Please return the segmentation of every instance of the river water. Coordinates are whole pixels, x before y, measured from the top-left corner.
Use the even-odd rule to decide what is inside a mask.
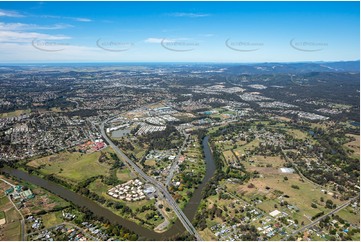
[[[50,181],[48,181],[39,177],[31,175],[23,171],[7,167],[2,169],[2,171],[16,177],[48,190],[57,195],[81,207],[86,207],[96,215],[100,217],[105,217],[112,223],[118,223],[139,235],[141,240],[167,240],[171,237],[181,232],[186,230],[178,219],[170,229],[163,233],[157,233],[141,226],[133,222],[120,217],[112,212],[93,201],[70,190],[60,185]],[[189,202],[184,209],[184,213],[191,222],[195,216],[199,204],[202,198],[202,190],[213,175],[216,169],[212,154],[208,142],[210,137],[207,136],[203,139],[202,143],[206,164],[206,173],[202,182],[195,191]]]

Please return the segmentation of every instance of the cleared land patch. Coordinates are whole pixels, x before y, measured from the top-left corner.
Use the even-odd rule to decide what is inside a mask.
[[[27,114],[31,112],[31,110],[29,109],[25,109],[27,110],[18,110],[11,112],[4,113],[0,114],[0,118],[16,117],[21,115],[23,114]]]
[[[355,140],[349,142],[345,144],[344,143],[344,147],[353,151],[352,154],[353,157],[359,158],[360,154],[360,137],[359,135],[347,134],[346,136],[351,138]]]
[[[63,152],[61,153],[45,157],[31,161],[26,165],[36,168],[40,168],[40,172],[46,175],[49,174],[53,174],[59,177],[75,182],[79,182],[94,176],[101,175],[105,176],[109,173],[110,166],[106,164],[102,164],[98,161],[101,154],[101,152],[96,152],[89,154],[84,154],[77,152],[72,153],[68,152]]]
[[[330,199],[337,205],[341,203],[339,200],[331,198],[332,196],[325,194],[318,188],[307,182],[302,182],[298,174],[285,174],[280,172],[278,168],[268,167],[255,167],[251,170],[257,170],[262,176],[261,178],[256,178],[250,179],[247,183],[243,185],[228,183],[226,183],[227,189],[235,194],[241,194],[244,199],[249,201],[257,197],[268,198],[261,203],[256,205],[267,213],[268,213],[276,209],[275,206],[276,204],[280,210],[280,197],[289,204],[294,205],[299,209],[300,219],[299,221],[305,220],[307,223],[307,219],[303,215],[311,217],[321,211],[330,211],[324,207],[325,203],[320,201],[322,196],[324,201]],[[311,205],[313,203],[317,204],[317,208],[312,208]]]
[[[56,212],[48,213],[42,216],[42,220],[44,224],[45,228],[49,228],[59,224],[63,222],[62,217],[62,215],[60,211]]]
[[[289,129],[288,128],[287,133],[293,136],[294,138],[304,140],[307,138],[307,134],[299,130],[295,129]]]

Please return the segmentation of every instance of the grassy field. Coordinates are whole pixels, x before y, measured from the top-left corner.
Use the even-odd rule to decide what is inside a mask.
[[[31,112],[31,110],[29,109],[25,109],[27,110],[17,110],[12,112],[4,113],[0,114],[0,118],[4,118],[15,117],[19,116],[23,114],[27,114]]]
[[[36,168],[40,168],[40,172],[44,174],[54,174],[59,177],[68,180],[75,182],[79,182],[91,177],[99,175],[107,176],[110,166],[106,164],[101,164],[98,160],[101,154],[100,152],[96,152],[89,154],[84,154],[77,152],[72,153],[68,152],[63,152],[61,153],[37,159],[27,163],[28,166]]]
[[[225,140],[227,141],[217,142],[217,146],[220,147],[221,147],[222,150],[229,150],[233,148],[234,146],[233,142],[231,141]]]
[[[153,227],[155,227],[162,223],[163,221],[164,223],[164,219],[162,219],[157,215],[150,219],[148,219],[147,220],[146,215],[150,213],[150,211],[148,210],[141,213],[138,213],[136,216],[139,218],[144,220],[151,224],[152,224]]]
[[[11,186],[1,180],[0,181],[0,197],[4,196],[5,195],[5,191],[11,187]],[[1,175],[0,178],[4,179],[3,175],[2,177]]]
[[[62,215],[61,211],[56,212],[48,213],[42,216],[42,220],[44,224],[45,228],[49,228],[59,224],[63,222]]]
[[[134,178],[132,175],[132,174],[128,168],[125,168],[118,170],[116,176],[117,174],[117,178],[123,182],[125,182],[130,180]]]
[[[0,240],[6,241],[13,240],[20,240],[20,222],[21,218],[19,213],[18,212],[13,206],[8,198],[9,197],[4,196],[0,198],[0,219],[6,218],[6,224],[2,225],[0,231]]]
[[[299,139],[304,140],[309,136],[306,133],[296,129],[287,129],[287,133],[294,137],[295,139]]]
[[[112,187],[105,184],[99,179],[98,179],[91,183],[90,183],[88,187],[90,191],[97,193],[98,195],[107,196],[106,193],[106,192]]]
[[[354,212],[353,214],[353,210],[350,206],[344,209],[343,209],[337,213],[341,218],[355,225],[360,226],[360,214],[359,212],[355,214]]]
[[[289,122],[293,120],[292,119],[285,117],[281,116],[277,116],[276,118],[281,121]]]
[[[37,187],[34,188],[31,188],[35,196],[34,198],[29,200],[25,202],[25,205],[22,209],[21,207],[21,211],[24,215],[28,215],[42,211],[49,211],[53,209],[59,208],[63,208],[69,206],[70,203],[59,197],[41,188]]]
[[[264,177],[251,179],[247,184],[242,185],[227,183],[227,190],[234,192],[236,194],[244,194],[243,199],[250,200],[256,197],[264,197],[268,198],[264,202],[256,205],[267,213],[269,213],[275,209],[274,205],[279,203],[279,194],[276,193],[276,190],[283,192],[284,196],[288,194],[289,198],[282,198],[287,202],[298,207],[300,211],[299,213],[303,215],[304,214],[311,217],[322,210],[329,211],[324,208],[324,203],[320,201],[322,196],[325,202],[328,199],[332,200],[335,204],[340,204],[341,201],[334,199],[329,195],[324,194],[320,189],[309,183],[301,181],[298,174],[286,174],[280,173],[279,169],[270,167],[269,168],[259,167],[252,168],[257,171]],[[315,202],[319,208],[312,208],[311,204]],[[297,185],[299,189],[292,188],[291,185]],[[253,187],[248,186],[252,183]],[[283,179],[287,176],[287,180]]]
[[[346,148],[353,151],[352,156],[352,157],[359,158],[360,156],[360,137],[359,135],[347,134],[348,137],[351,137],[355,139],[354,141],[349,142],[343,145],[346,147]]]
[[[245,166],[246,168],[251,167],[255,167],[260,166],[264,167],[267,166],[271,166],[274,168],[279,168],[284,166],[282,165],[286,162],[279,156],[264,156],[256,155],[251,157],[248,159],[253,161],[252,164],[246,163],[245,162]]]
[[[13,206],[12,208],[6,211],[5,212],[6,219],[7,223],[4,226],[3,231],[4,235],[4,239],[2,240],[20,240],[20,235],[21,231],[20,222],[21,218],[19,213],[18,212]]]
[[[241,146],[234,150],[234,151],[237,156],[238,153],[241,157],[241,155],[246,153],[246,151],[250,151],[252,150],[259,145],[260,141],[257,139],[256,139],[252,141],[242,146]]]
[[[242,146],[246,144],[247,142],[243,140],[239,140],[235,143],[239,146]]]
[[[207,228],[202,231],[199,231],[199,233],[204,240],[207,241],[216,241],[217,239],[217,238],[212,232],[210,229]]]
[[[9,203],[9,201],[8,197],[4,196],[0,198],[0,208],[8,203]]]
[[[231,150],[226,150],[228,151],[224,151],[223,154],[225,158],[227,161],[228,162],[236,161],[237,159],[233,154]]]
[[[4,228],[2,230],[4,236],[2,240],[7,241],[20,241],[20,237],[21,231],[20,221],[19,220],[5,225],[4,224]]]
[[[156,162],[154,159],[150,159],[152,160],[146,160],[144,164],[150,166],[155,166]]]

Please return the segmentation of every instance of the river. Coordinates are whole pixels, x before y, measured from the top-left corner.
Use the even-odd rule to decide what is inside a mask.
[[[138,234],[141,240],[167,240],[179,233],[186,230],[178,219],[170,229],[163,233],[157,233],[141,226],[133,222],[120,217],[112,212],[93,201],[66,188],[58,184],[27,173],[23,171],[7,167],[0,169],[4,172],[50,191],[55,194],[79,206],[86,207],[96,215],[107,219],[112,223],[117,223]],[[184,209],[184,213],[191,222],[195,216],[199,204],[202,198],[202,190],[213,175],[216,169],[212,154],[208,143],[209,139],[209,135],[203,139],[202,143],[206,164],[206,173],[202,182],[195,191],[192,197]]]

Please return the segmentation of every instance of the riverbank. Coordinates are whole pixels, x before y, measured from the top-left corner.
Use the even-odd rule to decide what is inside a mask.
[[[60,185],[27,173],[23,171],[7,167],[0,170],[10,175],[24,180],[46,189],[59,196],[73,203],[78,206],[86,207],[96,215],[108,219],[111,223],[120,224],[126,228],[137,233],[140,237],[140,239],[147,240],[166,240],[179,234],[184,232],[185,230],[181,222],[178,219],[170,229],[163,233],[157,233],[147,229],[135,223],[120,217],[95,202],[68,189]],[[198,206],[202,198],[202,190],[213,175],[215,171],[215,165],[211,151],[208,143],[209,139],[208,136],[203,139],[202,143],[203,151],[205,156],[206,166],[207,167],[205,176],[202,182],[195,191],[192,197],[184,210],[185,216],[192,221],[197,211]]]

